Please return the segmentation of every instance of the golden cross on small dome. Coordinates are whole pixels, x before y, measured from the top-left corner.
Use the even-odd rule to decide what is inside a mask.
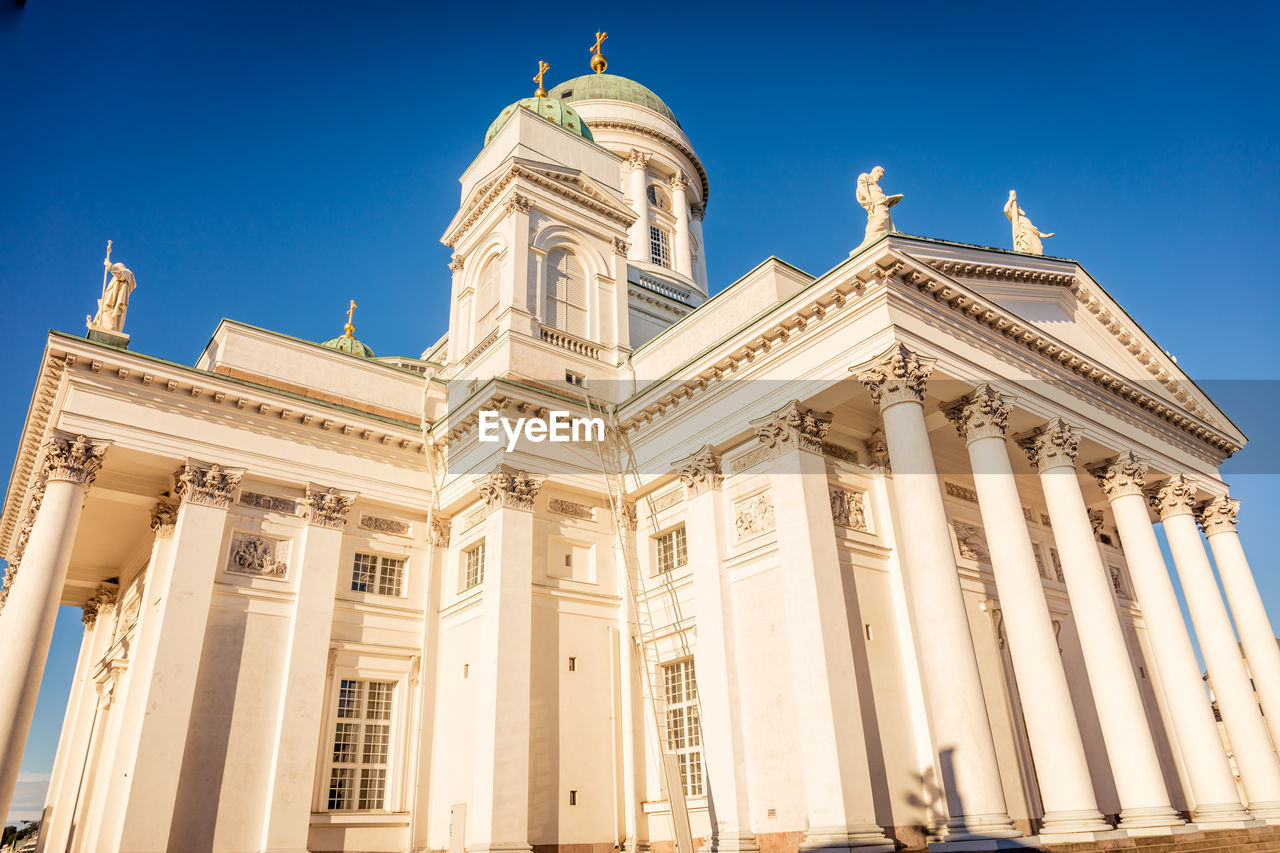
[[[344,327],[344,336],[349,338],[354,336],[353,335],[354,330],[353,319],[354,310],[357,308],[357,304],[354,300],[350,300],[349,308],[347,312],[348,320]]]
[[[550,65],[544,61],[539,60],[539,72],[531,79],[539,85],[533,97],[546,97],[548,93],[543,84],[543,79],[546,72],[550,69]]]
[[[602,52],[602,42],[609,37],[607,32],[597,32],[595,44],[589,48],[592,58],[590,64],[592,69],[598,74],[603,74],[607,68],[608,62]]]

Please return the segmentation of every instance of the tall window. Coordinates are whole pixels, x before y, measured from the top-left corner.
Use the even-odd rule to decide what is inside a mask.
[[[687,564],[687,551],[685,529],[684,524],[657,538],[657,568],[659,573],[666,573]]]
[[[671,264],[670,255],[670,237],[666,230],[658,226],[651,225],[649,229],[650,237],[650,258],[652,263],[670,268]]]
[[[331,810],[379,810],[385,808],[394,682],[341,679],[339,689],[327,808]]]
[[[352,591],[373,592],[381,595],[402,596],[405,559],[400,558],[382,557],[376,555],[356,552],[354,560],[351,587]]]
[[[485,543],[481,542],[463,552],[463,589],[467,590],[475,587],[482,583],[484,577]]]
[[[701,796],[704,792],[700,727],[693,659],[687,659],[679,662],[662,666],[667,707],[666,713],[668,748],[677,758],[681,779],[687,796]]]
[[[557,247],[546,254],[546,284],[544,304],[544,321],[546,325],[579,336],[586,335],[586,282],[582,267],[571,251]]]
[[[498,311],[498,290],[500,266],[496,257],[488,260],[481,270],[476,288],[475,305],[476,327],[476,343],[481,342],[494,328]]]

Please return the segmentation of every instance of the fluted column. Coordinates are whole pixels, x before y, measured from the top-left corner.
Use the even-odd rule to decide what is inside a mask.
[[[1112,831],[1098,810],[1084,748],[1035,558],[1008,452],[1005,434],[1012,404],[986,384],[945,409],[967,446],[987,539],[1009,647],[1044,810],[1040,833],[1043,841],[1048,836],[1090,837],[1091,833]]]
[[[45,490],[17,571],[11,574],[5,605],[0,617],[0,684],[5,686],[0,691],[0,813],[8,814],[38,695],[78,525],[87,491],[99,472],[108,445],[83,437],[54,436],[47,444],[41,474]]]
[[[1112,595],[1111,582],[1098,550],[1075,466],[1079,437],[1061,419],[1054,419],[1020,441],[1039,476],[1066,585],[1090,685],[1121,808],[1120,827],[1127,829],[1175,826],[1184,823],[1171,803]]]
[[[468,816],[468,850],[472,853],[529,853],[528,818],[530,723],[530,650],[532,638],[532,571],[534,499],[543,481],[501,464],[480,484],[480,494],[487,506],[484,577],[481,607],[481,638],[475,649],[476,705],[473,797]]]
[[[316,745],[321,738],[328,661],[343,534],[347,515],[356,494],[308,485],[303,503],[308,523],[303,537],[296,598],[283,670],[284,674],[275,724],[276,732],[262,838],[262,851],[305,851],[310,825],[312,787],[317,761]]]
[[[1236,627],[1271,736],[1273,744],[1280,743],[1280,648],[1236,530],[1239,502],[1223,495],[1198,506],[1198,519],[1209,543]]]
[[[755,851],[759,849],[750,827],[745,744],[742,725],[733,611],[729,581],[721,560],[725,539],[724,522],[720,508],[722,478],[719,459],[709,445],[677,463],[677,472],[685,488],[688,562],[692,568],[698,630],[695,658],[704,764],[714,818],[709,841],[712,851]]]
[[[1155,661],[1164,690],[1166,704],[1195,801],[1194,821],[1202,825],[1238,825],[1250,819],[1247,810],[1242,806],[1209,703],[1192,646],[1150,518],[1143,493],[1147,465],[1127,451],[1091,470],[1110,502]]]
[[[675,255],[674,264],[676,271],[691,278],[693,277],[690,237],[690,225],[689,206],[687,198],[687,179],[683,172],[677,171],[671,180],[671,184],[674,214],[677,220],[675,238]]]
[[[935,831],[950,841],[1019,835],[1008,815],[984,695],[923,409],[926,384],[934,363],[899,345],[857,371],[881,410],[894,482],[894,501],[898,517],[911,526],[897,539],[901,547],[908,605],[919,652],[924,691],[949,817],[946,827]]]
[[[647,193],[646,171],[651,155],[632,149],[629,157],[624,165],[630,171],[630,195],[632,202],[632,208],[638,217],[629,230],[630,247],[628,253],[628,258],[633,261],[650,262],[649,243],[649,211]]]
[[[704,294],[708,292],[706,264],[707,251],[702,231],[702,224],[705,214],[705,204],[694,202],[690,207],[691,217],[690,222],[691,242],[691,254],[695,254],[692,265],[693,271],[692,276]],[[693,246],[698,246],[696,254],[693,247]]]
[[[1235,635],[1194,518],[1195,487],[1184,475],[1175,475],[1155,490],[1149,499],[1161,518],[1208,674],[1209,681],[1230,742],[1253,816],[1266,819],[1280,819],[1280,766],[1266,729]]]
[[[139,679],[134,685],[145,695],[144,714],[132,767],[121,768],[128,779],[119,840],[103,836],[99,840],[103,847],[131,851],[156,851],[194,846],[198,839],[172,836],[178,787],[197,685],[197,679],[229,507],[244,471],[189,460],[175,473],[176,495],[180,502],[171,548],[172,566],[161,587],[147,592],[151,600],[161,599],[154,656],[146,683]]]

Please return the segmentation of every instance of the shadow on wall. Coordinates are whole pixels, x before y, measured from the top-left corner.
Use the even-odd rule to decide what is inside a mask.
[[[909,791],[906,795],[908,802],[924,811],[930,823],[930,829],[936,826],[945,826],[951,814],[963,815],[965,811],[956,782],[953,757],[954,749],[949,747],[939,751],[939,769],[942,777],[940,784],[931,767],[917,777],[920,784],[918,791]],[[1013,838],[983,835],[975,833],[967,835],[964,840],[971,850],[1044,850],[1042,846],[1027,837]],[[990,846],[981,846],[982,841],[988,841]]]

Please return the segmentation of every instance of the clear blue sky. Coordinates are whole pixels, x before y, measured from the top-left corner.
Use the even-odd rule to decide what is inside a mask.
[[[0,281],[6,308],[0,457],[7,466],[17,445],[47,328],[80,332],[99,292],[105,240],[138,277],[127,324],[135,349],[190,364],[223,316],[315,340],[340,334],[348,298],[358,300],[357,333],[380,354],[418,354],[443,332],[447,317],[449,251],[437,241],[459,203],[457,177],[478,151],[487,126],[504,105],[531,94],[537,59],[551,62],[550,82],[588,72],[586,51],[596,29],[607,29],[610,70],[649,85],[675,110],[710,173],[712,189],[704,230],[714,291],[771,253],[814,273],[830,268],[860,240],[864,217],[853,201],[853,178],[877,162],[887,168],[886,191],[906,193],[894,222],[908,233],[997,246],[1011,239],[1001,207],[1011,187],[1040,228],[1057,232],[1049,252],[1078,259],[1196,379],[1204,381],[1255,442],[1224,469],[1244,507],[1241,530],[1264,596],[1280,617],[1280,565],[1271,540],[1280,497],[1280,431],[1273,426],[1280,356],[1275,246],[1280,223],[1278,9],[1276,4],[832,4],[824,6],[649,4],[644,5],[367,3],[103,3],[0,0],[0,115]],[[78,612],[63,608],[23,772],[36,775],[50,769],[79,638]]]

